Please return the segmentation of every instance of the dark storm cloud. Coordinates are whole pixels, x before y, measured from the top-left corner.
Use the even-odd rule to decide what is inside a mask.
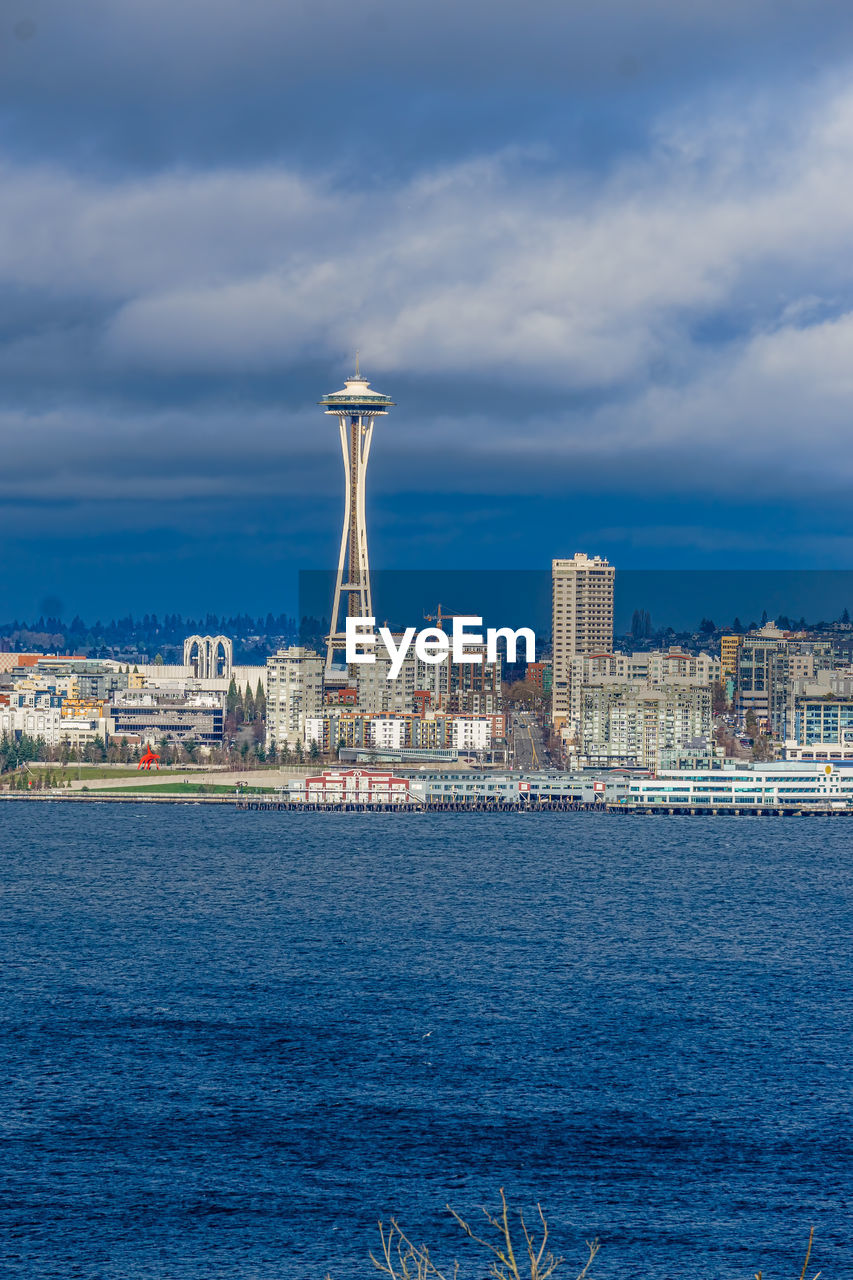
[[[412,0],[404,6],[384,0],[351,3],[346,0],[244,0],[238,5],[229,0],[148,0],[144,7],[131,0],[21,0],[5,7],[3,26],[12,91],[34,88],[32,65],[50,70],[53,82],[39,87],[58,96],[71,88],[94,95],[103,84],[119,99],[142,90],[146,97],[195,94],[201,89],[248,93],[264,82],[323,80],[334,98],[334,75],[345,78],[344,89],[357,90],[373,79],[409,82],[420,73],[430,85],[447,81],[481,84],[499,78],[529,82],[551,77],[562,87],[569,77],[583,86],[638,77],[647,62],[662,76],[684,67],[690,75],[729,60],[780,56],[787,50],[801,58],[842,50],[853,29],[849,7],[840,0],[723,0],[600,0],[592,6],[581,0]]]
[[[173,161],[214,163],[287,155],[307,164],[371,164],[383,172],[398,167],[465,153],[466,148],[542,138],[592,157],[614,140],[632,136],[632,122],[675,95],[732,76],[753,84],[806,75],[853,53],[853,13],[845,0],[640,0],[463,0],[364,1],[282,0],[146,0],[9,0],[0,27],[5,143],[21,153],[75,154],[81,163],[112,162],[125,169]]]

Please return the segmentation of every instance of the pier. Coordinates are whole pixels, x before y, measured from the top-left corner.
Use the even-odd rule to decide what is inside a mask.
[[[516,800],[449,799],[395,801],[338,799],[316,800],[295,799],[285,794],[256,795],[150,794],[126,794],[105,792],[58,791],[0,792],[0,802],[29,803],[156,805],[211,805],[229,807],[237,812],[338,813],[386,813],[409,814],[438,813],[522,814],[551,812],[598,814],[610,816],[789,817],[838,817],[853,815],[853,807],[830,802],[761,805],[713,806],[586,802],[581,800],[520,798]]]

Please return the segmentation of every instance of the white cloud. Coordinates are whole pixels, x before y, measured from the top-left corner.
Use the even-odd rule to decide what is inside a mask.
[[[853,95],[832,97],[791,149],[758,156],[744,141],[733,151],[726,128],[707,132],[698,156],[662,140],[653,152],[593,184],[512,152],[439,170],[392,189],[336,187],[333,181],[280,170],[169,173],[146,181],[100,183],[53,171],[4,168],[0,225],[0,280],[55,297],[93,296],[115,309],[106,333],[112,351],[125,358],[172,368],[285,367],[310,347],[336,355],[359,337],[384,369],[406,368],[428,351],[432,367],[481,373],[501,368],[561,386],[611,385],[644,372],[652,361],[684,355],[691,325],[745,303],[759,323],[771,325],[806,292],[812,298],[850,288],[853,241],[847,211],[853,198]]]

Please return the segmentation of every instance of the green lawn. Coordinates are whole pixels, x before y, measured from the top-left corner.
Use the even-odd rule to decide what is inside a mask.
[[[117,793],[128,794],[170,793],[175,794],[218,794],[233,795],[239,790],[239,794],[275,794],[274,789],[257,786],[238,788],[232,785],[175,782],[160,782],[148,785],[136,786],[121,785],[114,788],[99,788],[89,793],[95,796]]]

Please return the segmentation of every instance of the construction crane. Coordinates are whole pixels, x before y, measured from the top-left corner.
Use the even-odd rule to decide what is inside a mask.
[[[433,615],[429,614],[424,614],[424,620],[436,623],[438,629],[444,630],[442,623],[444,619],[459,617],[466,617],[470,615],[451,613],[443,613],[440,602],[437,607],[437,613]]]

